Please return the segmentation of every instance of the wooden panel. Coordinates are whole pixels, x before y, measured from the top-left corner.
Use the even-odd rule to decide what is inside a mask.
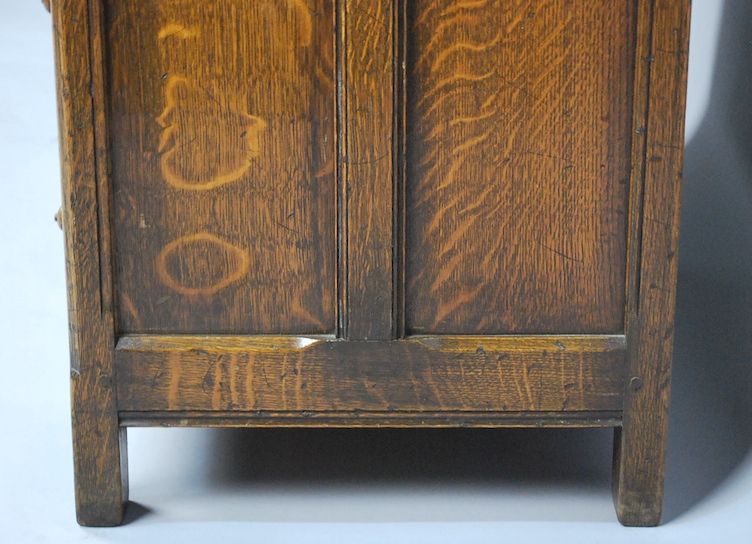
[[[410,333],[474,334],[533,333],[616,333],[624,330],[628,190],[630,174],[631,115],[636,12],[634,0],[571,2],[563,0],[458,2],[451,0],[407,1],[407,30],[406,327]]]
[[[388,342],[360,342],[308,337],[170,337],[130,336],[120,339],[116,353],[119,411],[182,411],[186,410],[251,411],[578,411],[620,410],[623,395],[625,338],[621,336],[571,337],[428,337]]]
[[[617,434],[614,473],[614,495],[617,514],[624,525],[650,526],[659,524],[662,506],[673,344],[682,167],[684,147],[684,117],[686,94],[690,4],[688,0],[655,0],[653,10],[649,53],[641,60],[650,64],[648,107],[650,115],[646,129],[641,136],[644,140],[645,170],[639,298],[628,327],[629,341],[629,371],[625,396],[624,428]]]
[[[52,11],[54,25],[60,134],[61,171],[71,354],[71,409],[77,521],[82,524],[101,526],[117,525],[121,522],[128,494],[126,462],[125,429],[119,429],[114,384],[114,350],[113,317],[106,304],[110,297],[110,268],[103,265],[108,259],[106,240],[108,233],[107,222],[102,220],[100,210],[106,210],[106,199],[101,197],[106,186],[95,158],[101,152],[102,116],[97,107],[102,75],[99,11],[85,0],[55,0]]]
[[[113,174],[113,210],[119,332],[236,333],[324,333],[336,329],[336,189],[335,185],[336,109],[333,0],[209,0],[108,0],[105,9],[109,44],[110,134]]]
[[[346,293],[344,303],[346,337],[355,340],[390,340],[394,334],[393,311],[393,178],[393,109],[394,59],[393,50],[394,0],[349,0],[342,5],[342,49],[344,53],[342,78],[343,140],[341,167],[346,215]]]

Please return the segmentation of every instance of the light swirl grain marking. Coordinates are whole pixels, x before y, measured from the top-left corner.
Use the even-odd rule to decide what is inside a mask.
[[[162,40],[173,37],[184,39],[194,38],[200,36],[200,31],[194,27],[188,27],[178,23],[169,23],[160,29],[158,35],[158,39]]]
[[[249,272],[251,261],[248,252],[236,246],[209,233],[201,232],[174,240],[165,246],[156,259],[156,266],[157,276],[164,285],[174,291],[186,296],[211,296],[241,279]],[[201,286],[188,285],[183,278],[177,278],[169,269],[170,257],[193,246],[202,247],[207,248],[213,246],[223,252],[228,260],[236,260],[235,269],[211,283]]]
[[[190,190],[209,190],[241,180],[252,165],[252,160],[261,154],[261,134],[267,126],[263,119],[240,111],[241,101],[237,99],[222,103],[210,90],[199,87],[185,77],[176,75],[168,78],[165,87],[165,109],[156,120],[162,128],[158,147],[160,155],[160,168],[164,181],[177,189]]]
[[[299,45],[305,47],[311,46],[313,33],[313,27],[312,14],[309,6],[306,0],[287,0],[288,6],[297,11],[300,15],[300,28]]]

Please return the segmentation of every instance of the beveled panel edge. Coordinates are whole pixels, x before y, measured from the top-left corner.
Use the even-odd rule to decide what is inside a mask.
[[[548,350],[593,353],[603,352],[626,351],[626,337],[622,335],[420,335],[391,341],[392,344],[419,344],[427,349],[450,353],[477,352],[479,348],[490,351],[535,352]],[[165,352],[202,351],[214,353],[245,351],[300,351],[323,342],[338,343],[347,341],[331,335],[123,335],[117,342],[116,351],[141,352]],[[362,346],[377,345],[366,341],[348,341]]]

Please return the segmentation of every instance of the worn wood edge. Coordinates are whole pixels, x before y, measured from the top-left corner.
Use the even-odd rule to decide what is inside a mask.
[[[635,315],[628,331],[628,375],[624,397],[623,428],[615,432],[613,491],[615,508],[620,522],[627,526],[655,526],[660,523],[662,510],[674,326],[676,283],[678,268],[678,248],[688,55],[691,4],[689,0],[653,0],[650,62],[649,114],[646,137],[640,259],[639,297]]]
[[[493,335],[453,335],[449,336],[409,336],[404,341],[418,343],[428,348],[445,352],[462,353],[480,349],[492,351],[519,352],[537,352],[551,350],[564,352],[569,351],[584,353],[598,353],[626,351],[626,337],[622,335]]]
[[[119,338],[116,347],[116,351],[126,352],[174,352],[203,351],[211,353],[300,351],[323,342],[343,341],[329,335],[293,336],[280,336],[258,335],[245,336],[227,335],[124,335]]]
[[[336,262],[337,324],[336,337],[341,338],[347,338],[348,313],[348,303],[347,296],[348,290],[347,275],[348,265],[347,254],[348,235],[347,192],[347,166],[344,160],[346,149],[346,118],[345,113],[347,109],[346,76],[347,78],[346,65],[347,37],[345,22],[345,11],[343,5],[344,0],[334,0],[335,6],[335,27],[334,31],[336,68],[336,122],[335,139],[336,159],[335,163],[336,173]]]
[[[406,212],[407,190],[407,45],[407,11],[406,0],[396,0],[394,10],[393,36],[394,40],[393,48],[394,78],[393,134],[394,148],[393,158],[394,214],[393,221],[394,225],[393,286],[393,315],[396,338],[403,338],[406,334],[406,280],[407,248],[406,231],[407,221]]]
[[[118,427],[114,364],[114,339],[112,313],[103,303],[105,284],[102,280],[102,221],[99,215],[101,172],[97,165],[97,131],[100,135],[102,116],[97,113],[97,101],[92,90],[101,75],[101,68],[94,68],[102,42],[99,20],[99,4],[81,0],[56,0],[52,5],[60,142],[62,196],[70,334],[71,368],[71,408],[75,490],[77,519],[80,524],[91,526],[112,526],[121,522],[128,492],[126,437],[125,430]]]
[[[645,170],[645,160],[647,151],[647,128],[649,109],[651,54],[651,43],[653,27],[653,0],[636,0],[637,10],[635,37],[634,76],[633,80],[630,175],[628,202],[628,221],[625,288],[625,331],[627,335],[636,318],[639,300],[639,284],[641,253],[641,244],[642,210],[644,194]]]
[[[536,352],[547,350],[592,353],[622,351],[626,351],[626,337],[622,335],[521,335],[498,336],[459,335],[455,336],[412,336],[392,342],[407,344],[418,344],[426,348],[443,352],[466,353],[476,352],[480,349],[489,351]],[[253,336],[205,335],[124,335],[118,340],[115,351],[128,352],[181,352],[204,351],[210,353],[298,351],[305,350],[322,343],[338,343],[344,341],[329,335],[295,336],[275,336],[257,335]],[[361,341],[361,345],[368,345],[367,341]],[[348,341],[353,344],[359,341]]]
[[[261,427],[324,428],[331,427],[342,428],[355,427],[400,428],[426,427],[433,428],[608,428],[621,426],[621,411],[585,412],[552,412],[548,413],[510,412],[493,413],[485,412],[267,412],[260,411],[252,412],[146,412],[124,411],[119,414],[121,427],[233,427],[246,428]]]

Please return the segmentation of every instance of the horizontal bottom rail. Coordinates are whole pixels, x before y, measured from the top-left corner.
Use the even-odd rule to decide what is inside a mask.
[[[360,427],[393,428],[418,427],[449,428],[463,427],[474,428],[571,428],[587,428],[620,427],[622,414],[617,411],[587,412],[544,412],[540,413],[520,412],[499,413],[477,412],[435,412],[431,413],[411,412],[260,412],[133,412],[120,412],[120,425],[128,427],[285,427]]]
[[[458,412],[495,413],[526,412],[596,412],[621,410],[626,377],[624,336],[436,337],[416,337],[392,342],[358,342],[296,337],[163,337],[135,336],[121,338],[115,351],[118,412],[370,412],[405,413]]]

